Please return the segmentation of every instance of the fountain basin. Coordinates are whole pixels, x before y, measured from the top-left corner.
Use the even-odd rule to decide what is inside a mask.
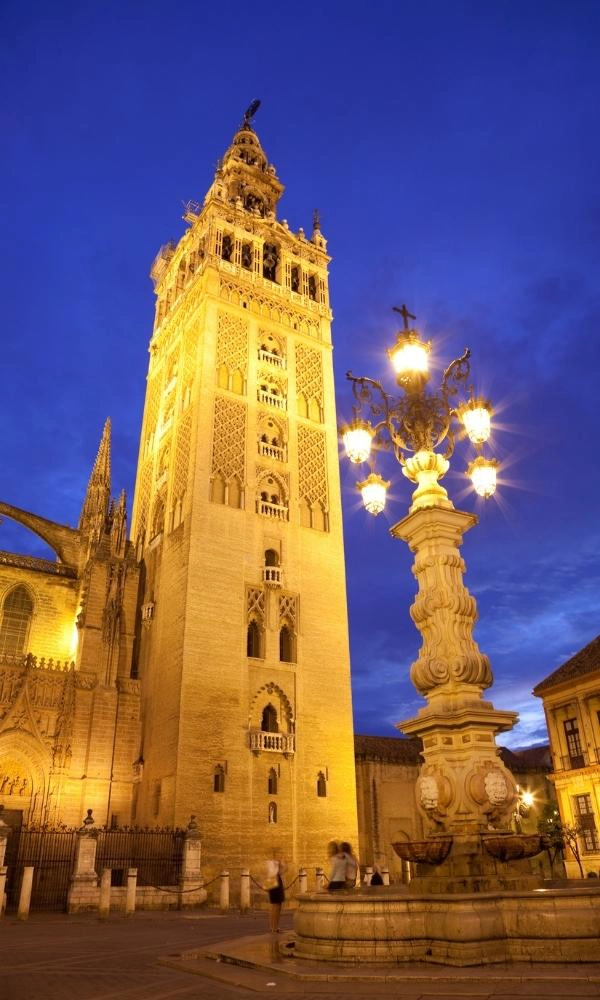
[[[542,835],[536,834],[519,834],[508,832],[506,833],[482,834],[482,842],[488,854],[497,859],[504,862],[530,858],[540,853],[544,848],[544,839]]]
[[[600,887],[591,889],[585,885],[577,889],[544,889],[525,892],[481,893],[411,897],[404,892],[379,893],[355,892],[344,894],[314,893],[297,896],[298,908],[295,914],[296,958],[350,964],[360,963],[395,964],[406,962],[425,962],[456,966],[485,965],[502,962],[556,962],[575,963],[600,961]]]
[[[423,863],[437,865],[443,862],[449,854],[453,840],[452,836],[445,836],[422,841],[405,841],[393,843],[393,848],[395,852],[402,860],[417,863]]]

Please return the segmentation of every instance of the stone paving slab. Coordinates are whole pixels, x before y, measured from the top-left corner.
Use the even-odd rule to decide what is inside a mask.
[[[387,995],[400,995],[413,998],[440,997],[491,997],[507,1000],[509,996],[530,997],[600,997],[600,964],[582,965],[517,963],[461,968],[421,963],[408,963],[394,966],[357,964],[353,966],[304,962],[285,955],[286,945],[293,941],[293,933],[279,937],[265,934],[222,942],[208,948],[196,949],[159,961],[183,971],[224,981],[231,981],[232,965],[247,974],[238,981],[251,989],[260,989],[260,977],[267,983],[270,975],[277,992],[298,992],[292,987],[293,982],[319,992],[343,985],[345,994],[369,996],[378,994],[382,987]]]
[[[583,1000],[600,996],[600,966],[510,966],[462,969],[425,965],[422,974],[419,966],[344,968],[320,965],[315,971],[320,980],[302,978],[303,969],[294,976],[284,973],[295,960],[281,958],[271,935],[265,933],[268,916],[262,911],[243,915],[205,911],[137,913],[130,919],[117,914],[102,922],[94,915],[33,914],[26,924],[9,917],[0,920],[0,1000],[212,1000],[237,1000],[262,996],[301,997],[305,1000],[448,1000],[511,1000],[542,996],[546,1000]],[[242,964],[188,957],[204,951],[218,956],[239,948]],[[291,935],[292,915],[284,914],[282,941]],[[186,961],[195,968],[193,976],[185,966]]]

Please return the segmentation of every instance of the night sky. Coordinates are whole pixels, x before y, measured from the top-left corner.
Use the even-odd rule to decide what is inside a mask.
[[[502,461],[498,496],[486,504],[475,497],[462,473],[473,453],[462,444],[444,481],[456,505],[480,514],[480,525],[465,537],[466,583],[479,605],[478,643],[491,659],[496,681],[490,693],[496,706],[520,711],[521,725],[501,742],[518,747],[546,739],[540,702],[529,694],[533,686],[597,634],[600,579],[598,427],[600,174],[600,4],[569,0],[425,3],[323,4],[7,3],[0,15],[2,287],[1,499],[75,525],[105,416],[113,418],[113,486],[132,495],[153,312],[149,267],[160,245],[183,234],[182,200],[202,198],[249,102],[262,98],[255,129],[287,188],[278,215],[310,232],[312,207],[318,206],[329,245],[339,419],[352,413],[346,370],[381,378],[394,388],[386,356],[398,325],[390,307],[405,301],[432,342],[438,371],[470,346],[475,384],[498,406],[492,452]],[[356,731],[389,735],[422,704],[407,678],[421,641],[407,613],[415,592],[410,553],[387,529],[405,514],[411,489],[397,467],[379,465],[394,481],[388,510],[376,519],[364,512],[354,488],[358,471],[343,459],[342,472]],[[0,548],[47,554],[40,540],[6,521],[0,528]]]

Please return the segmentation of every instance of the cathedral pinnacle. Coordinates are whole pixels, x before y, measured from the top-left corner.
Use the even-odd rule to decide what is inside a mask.
[[[86,533],[92,532],[99,536],[103,524],[108,514],[111,495],[111,421],[108,417],[105,423],[101,440],[90,478],[79,522],[79,530]]]

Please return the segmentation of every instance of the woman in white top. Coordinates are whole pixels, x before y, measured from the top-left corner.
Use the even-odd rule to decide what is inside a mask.
[[[269,919],[271,933],[280,933],[279,923],[282,906],[285,899],[285,892],[282,877],[286,869],[286,864],[277,857],[277,852],[273,852],[273,857],[266,861],[266,886],[270,904]]]
[[[331,842],[328,847],[328,851],[330,859],[330,869],[328,889],[329,893],[343,890],[346,886],[346,869],[347,857],[336,842]]]

